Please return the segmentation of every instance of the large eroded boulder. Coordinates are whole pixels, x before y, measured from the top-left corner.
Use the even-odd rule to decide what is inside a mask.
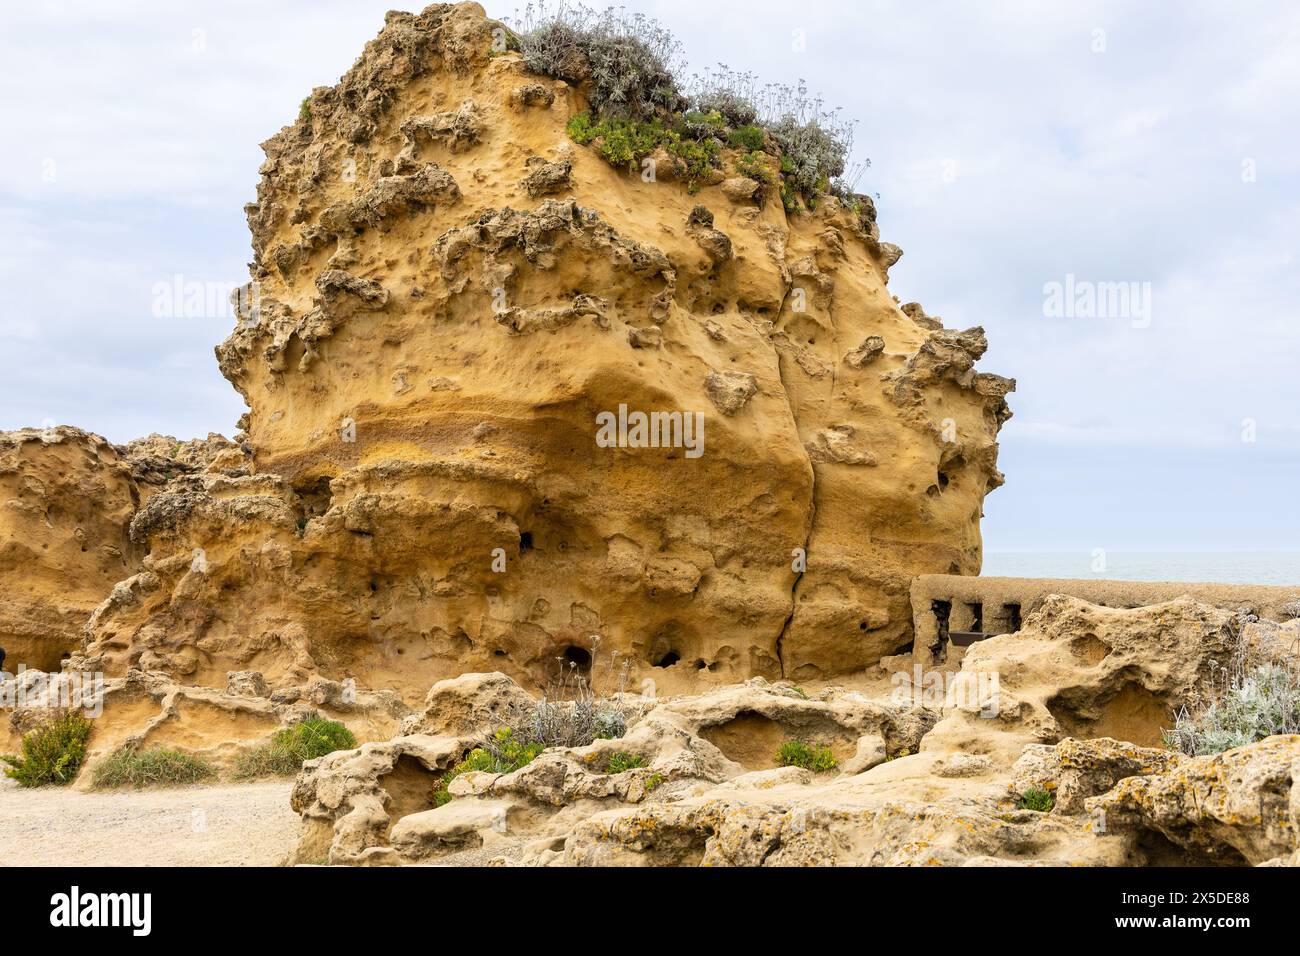
[[[437,679],[494,669],[539,692],[570,664],[594,668],[593,681],[677,693],[759,677],[807,681],[861,670],[910,642],[909,580],[919,572],[979,571],[981,500],[998,483],[996,438],[1013,382],[973,369],[988,345],[983,332],[921,324],[887,292],[888,270],[901,251],[881,241],[873,219],[832,197],[796,217],[754,180],[739,191],[722,169],[695,192],[671,174],[646,183],[567,139],[566,123],[586,105],[581,89],[527,73],[518,54],[493,50],[495,22],[470,2],[388,15],[384,29],[335,87],[316,89],[300,118],[268,141],[256,203],[249,205],[255,295],[241,296],[241,320],[218,352],[221,369],[250,405],[237,440],[253,454],[247,473],[169,487],[131,526],[150,576],[127,587],[137,597],[96,614],[87,656],[113,671],[137,665],[174,671],[189,681],[222,681],[227,670],[260,669],[272,684],[322,677],[399,690],[412,706]],[[638,441],[635,415],[661,413],[666,441]],[[604,416],[630,426],[600,435]]]

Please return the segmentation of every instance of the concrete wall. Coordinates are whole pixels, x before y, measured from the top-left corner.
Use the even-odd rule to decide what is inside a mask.
[[[980,630],[992,633],[1007,633],[1018,629],[1015,619],[1027,616],[1039,600],[1050,594],[1065,594],[1110,607],[1139,607],[1187,596],[1204,603],[1231,608],[1248,607],[1258,616],[1281,621],[1292,616],[1283,610],[1284,605],[1300,600],[1300,587],[1169,582],[923,575],[915,579],[910,588],[914,630],[913,660],[924,668],[956,668],[965,649],[939,640],[939,622],[935,612],[936,601],[950,606],[948,629],[952,631]]]

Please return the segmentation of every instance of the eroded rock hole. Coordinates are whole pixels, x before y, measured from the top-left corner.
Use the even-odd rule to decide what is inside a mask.
[[[294,487],[301,510],[301,516],[304,520],[303,525],[308,520],[325,514],[330,508],[332,497],[330,487],[331,478],[327,475],[321,476]]]
[[[654,661],[654,666],[664,668],[670,667],[677,663],[680,659],[680,655],[673,651],[669,651],[661,656],[658,660]]]
[[[592,660],[590,652],[584,648],[572,645],[565,647],[562,656],[567,664],[575,665],[578,670],[584,672],[589,671],[591,666]]]
[[[983,632],[983,607],[982,603],[969,603],[967,606],[971,621],[970,630],[974,632]]]
[[[519,537],[519,552],[521,555],[532,550],[534,546],[533,541],[533,534],[529,531],[522,531]]]

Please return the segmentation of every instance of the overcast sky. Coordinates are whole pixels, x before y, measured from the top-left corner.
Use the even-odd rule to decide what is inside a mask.
[[[982,367],[1019,381],[1001,446],[1007,485],[988,498],[984,528],[988,550],[1216,550],[1294,548],[1300,536],[1297,478],[1300,474],[1300,5],[1288,3],[822,2],[627,2],[674,29],[693,68],[721,62],[783,83],[802,79],[858,121],[856,152],[873,163],[858,187],[877,195],[882,237],[906,250],[891,276],[892,290],[956,327],[984,325],[992,345]],[[250,245],[242,208],[254,195],[262,141],[291,119],[311,87],[334,83],[378,29],[392,0],[331,2],[87,2],[5,4],[0,15],[0,280],[0,428],[72,423],[120,442],[155,430],[183,437],[233,431],[243,402],[219,374],[211,351],[230,325],[222,316],[157,317],[155,287],[176,277],[217,287],[244,282]],[[1135,283],[1128,307],[1052,311],[1051,282],[1085,294],[1095,283]],[[486,7],[494,17],[516,13],[514,2]]]

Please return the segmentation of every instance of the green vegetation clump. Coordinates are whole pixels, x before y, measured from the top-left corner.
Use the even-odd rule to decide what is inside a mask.
[[[458,776],[465,772],[474,771],[500,774],[511,773],[531,763],[545,748],[541,742],[527,742],[517,739],[510,728],[504,727],[497,730],[492,739],[479,748],[472,750],[460,763],[444,774],[434,795],[434,807],[440,807],[453,799],[448,790],[450,783]]]
[[[827,772],[839,766],[829,747],[817,747],[798,741],[786,741],[779,749],[777,757],[779,766],[795,766],[815,772]]]
[[[584,747],[598,739],[614,739],[622,737],[626,731],[626,718],[622,711],[608,701],[598,701],[584,685],[575,700],[569,702],[544,699],[538,702],[518,724],[516,738],[524,742],[540,744],[543,749],[550,747]]]
[[[310,120],[312,115],[311,110],[311,98],[310,94],[301,101],[299,113],[299,119],[305,122]]]
[[[664,783],[664,779],[661,773],[655,772],[650,775],[644,782],[644,788],[647,793],[652,792]]]
[[[1180,709],[1175,718],[1174,728],[1164,731],[1165,744],[1170,748],[1194,756],[1212,755],[1261,740],[1271,735],[1300,733],[1300,674],[1295,665],[1270,661],[1243,661],[1231,669],[1221,690]]]
[[[140,751],[130,745],[119,748],[94,770],[93,785],[97,788],[115,788],[129,785],[138,788],[153,786],[191,784],[216,777],[216,771],[209,762],[198,756],[176,749],[156,747]]]
[[[645,759],[641,756],[619,751],[610,755],[607,767],[607,774],[620,774],[635,769],[646,767]]]
[[[237,778],[248,779],[269,776],[284,776],[298,773],[305,761],[324,756],[335,751],[355,748],[358,744],[355,737],[342,723],[318,717],[311,717],[276,732],[269,743],[244,753],[237,760],[234,773]]]
[[[45,723],[23,737],[22,756],[8,755],[0,756],[0,761],[6,764],[5,774],[25,787],[37,787],[49,784],[65,785],[74,779],[86,757],[88,740],[94,724],[78,712],[70,712]]]
[[[607,162],[614,166],[637,164],[661,147],[672,159],[676,173],[686,180],[692,192],[696,190],[701,179],[719,165],[722,147],[715,137],[696,139],[679,128],[668,128],[659,120],[641,120],[613,117],[595,119],[585,111],[572,117],[567,126],[568,135],[581,145],[592,145]]]
[[[728,141],[734,147],[752,152],[761,152],[766,147],[766,134],[762,128],[753,124],[732,128],[728,133]]]
[[[723,66],[682,82],[680,44],[654,20],[611,8],[599,13],[583,6],[561,3],[551,8],[544,2],[530,4],[516,34],[526,70],[581,86],[592,109],[571,119],[568,134],[581,145],[592,145],[615,167],[639,162],[660,147],[672,156],[676,171],[694,192],[711,171],[720,168],[724,148],[742,152],[737,171],[767,185],[779,185],[783,205],[790,214],[813,208],[828,193],[851,203],[857,181],[868,164],[848,165],[853,143],[853,126],[808,93],[807,85],[758,84],[754,74],[734,72]],[[766,154],[779,164],[779,175],[757,156]]]
[[[1029,810],[1039,812],[1049,812],[1054,808],[1055,798],[1051,792],[1038,788],[1031,788],[1026,790],[1021,794],[1017,805],[1019,809]]]
[[[663,142],[666,131],[658,120],[643,121],[619,118],[593,119],[590,113],[585,112],[573,115],[567,126],[567,131],[572,139],[582,145],[596,144],[596,149],[611,165],[618,166],[639,161],[648,156]]]
[[[675,76],[680,64],[680,43],[657,22],[638,13],[630,16],[612,6],[599,13],[579,4],[561,3],[552,9],[544,3],[530,3],[516,33],[525,68],[532,72],[564,80],[575,85],[585,85],[589,101],[597,114],[641,118],[651,117],[662,110],[679,111],[685,103]]]

